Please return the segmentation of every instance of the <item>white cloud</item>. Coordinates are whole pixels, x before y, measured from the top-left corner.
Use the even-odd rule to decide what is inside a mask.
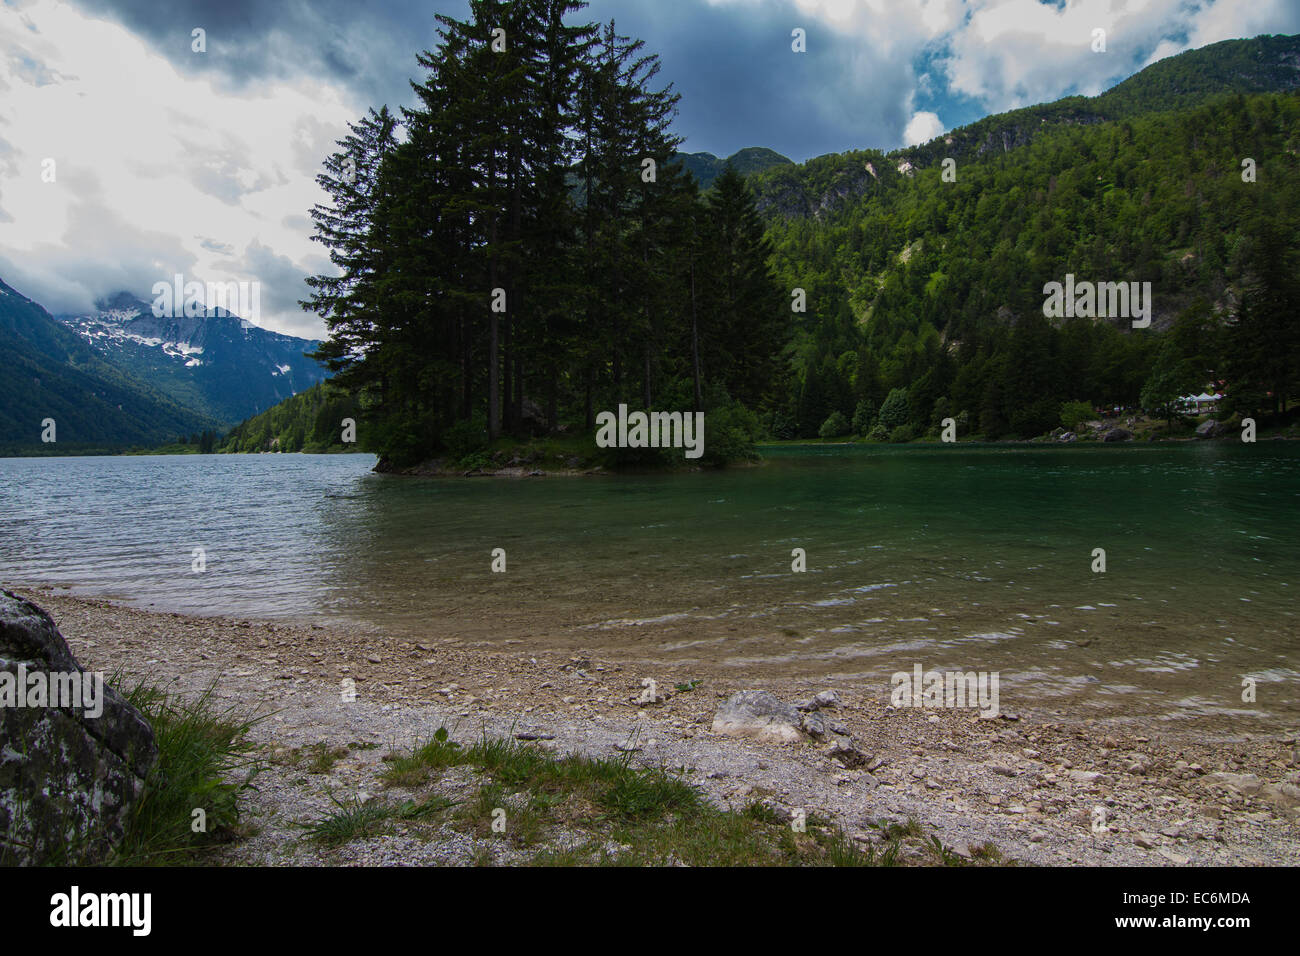
[[[1256,36],[1262,34],[1293,34],[1300,31],[1300,5],[1293,0],[1218,0],[1210,5],[1199,9],[1192,17],[1185,41],[1166,39],[1159,44],[1147,63],[1191,49],[1228,39]]]
[[[263,283],[261,325],[296,334],[320,334],[320,322],[291,305],[302,284],[281,290],[297,264],[305,276],[321,252],[305,230],[288,226],[324,197],[314,180],[320,163],[353,117],[343,91],[305,79],[238,93],[218,90],[208,79],[182,77],[167,60],[121,26],[84,15],[67,4],[41,0],[20,8],[0,7],[0,277],[55,312],[88,308],[94,298],[119,290],[110,283],[133,282],[129,290],[146,298],[152,283],[180,272],[199,281],[259,280]],[[57,181],[41,182],[42,160],[56,160]],[[258,264],[273,266],[265,276],[252,269]]]
[[[861,43],[866,67],[848,72],[843,79],[855,95],[886,94],[870,86],[874,65],[908,72],[910,91],[891,88],[887,95],[901,95],[902,116],[913,118],[900,133],[904,142],[919,134],[911,101],[919,94],[932,98],[955,94],[973,99],[990,113],[1048,101],[1073,93],[1098,94],[1158,58],[1221,40],[1270,33],[1300,33],[1300,3],[1295,0],[1065,0],[1059,3],[1036,0],[918,0],[906,4],[890,0],[709,0],[719,5],[760,5],[789,10],[792,17],[806,16],[838,34],[851,34]],[[910,72],[921,57],[936,54],[929,77],[933,90]],[[1094,52],[1094,29],[1105,30],[1106,52]],[[843,100],[849,91],[837,90]]]
[[[945,127],[935,112],[919,111],[913,114],[904,131],[903,136],[904,144],[908,146],[919,145],[929,141],[944,132]]]

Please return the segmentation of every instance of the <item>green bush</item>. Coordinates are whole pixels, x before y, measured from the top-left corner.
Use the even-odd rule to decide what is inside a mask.
[[[900,388],[894,388],[888,395],[881,407],[879,415],[879,421],[887,429],[894,430],[907,423],[910,417],[910,405],[906,389]]]
[[[480,452],[487,448],[489,440],[486,418],[476,414],[472,419],[455,423],[442,434],[442,443],[450,457],[458,461],[466,458],[476,452]]]
[[[889,434],[888,442],[897,444],[910,442],[917,436],[914,427],[910,424],[903,424],[892,430]]]
[[[857,404],[852,421],[852,430],[854,434],[862,436],[868,435],[876,417],[876,408],[874,403],[868,399],[863,399]]]
[[[1063,402],[1060,408],[1060,425],[1070,431],[1076,431],[1082,423],[1091,419],[1095,415],[1092,407],[1088,402],[1074,401]]]
[[[758,416],[737,401],[713,409],[705,414],[704,453],[699,463],[720,466],[735,462],[758,460],[755,444],[760,438],[762,430]]]
[[[836,438],[849,434],[851,425],[842,413],[835,411],[824,421],[819,430],[820,437],[824,439]]]

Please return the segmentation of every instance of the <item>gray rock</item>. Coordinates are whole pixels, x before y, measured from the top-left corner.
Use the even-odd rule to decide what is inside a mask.
[[[1204,779],[1205,785],[1211,787],[1218,787],[1230,790],[1244,796],[1252,796],[1260,792],[1262,785],[1260,778],[1253,774],[1239,774],[1227,772],[1214,772]]]
[[[811,712],[823,709],[832,709],[838,707],[839,701],[837,693],[833,690],[824,690],[811,698],[797,702],[795,706],[798,710]]]
[[[1059,435],[1056,440],[1062,443],[1072,443],[1077,441],[1078,437],[1076,433],[1071,431],[1066,431]]]
[[[1102,439],[1105,442],[1113,442],[1128,441],[1133,438],[1132,433],[1125,428],[1117,426],[1108,430],[1103,434]]]
[[[836,760],[843,766],[849,769],[866,766],[869,759],[867,755],[863,753],[846,740],[838,738],[827,752],[828,756]]]
[[[1212,419],[1209,419],[1197,426],[1195,432],[1197,437],[1205,439],[1212,438],[1218,434],[1220,427],[1219,423]]]
[[[825,724],[821,716],[814,713],[803,713],[801,720],[801,728],[809,735],[816,738],[820,738],[824,736],[826,732]]]
[[[785,742],[803,739],[802,716],[795,707],[781,701],[768,691],[748,690],[737,693],[720,706],[714,717],[712,728],[713,732],[729,736],[752,737],[760,740]]]
[[[1261,788],[1260,797],[1280,810],[1295,810],[1300,807],[1300,788],[1290,783],[1266,784]]]
[[[93,703],[86,696],[70,706],[0,706],[0,861],[25,865],[62,864],[83,865],[103,862],[123,838],[133,808],[159,755],[153,731],[143,715],[105,683],[100,685],[93,708],[76,705]],[[14,689],[22,673],[29,689],[35,677],[52,685],[52,678],[72,678],[91,685],[93,678],[80,667],[49,615],[34,604],[0,590],[0,680]]]

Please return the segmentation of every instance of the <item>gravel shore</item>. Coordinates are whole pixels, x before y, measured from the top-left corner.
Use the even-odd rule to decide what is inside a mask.
[[[823,715],[859,752],[847,761],[823,740],[769,743],[713,733],[713,715],[726,697],[753,687],[732,670],[623,663],[598,656],[538,652],[516,646],[468,646],[453,637],[416,642],[360,628],[208,618],[145,611],[43,589],[18,591],[50,612],[85,668],[152,680],[190,696],[214,686],[216,698],[261,716],[252,733],[265,766],[247,800],[250,835],[219,850],[215,861],[231,865],[413,865],[523,862],[522,853],[484,837],[444,828],[436,834],[396,831],[329,848],[304,840],[301,824],[322,818],[341,801],[381,794],[385,754],[409,750],[445,725],[458,740],[511,735],[562,753],[578,751],[606,757],[631,751],[634,762],[679,772],[720,805],[738,808],[757,800],[784,814],[798,809],[832,819],[863,844],[873,840],[872,822],[916,820],[959,858],[989,844],[1008,862],[1053,865],[1295,865],[1300,863],[1300,759],[1294,727],[1270,736],[1171,720],[1140,727],[1026,711],[983,720],[972,711],[891,708],[888,687],[766,679],[760,687],[789,702],[834,689],[841,703]],[[463,767],[449,771],[443,787],[472,786]],[[640,704],[645,679],[655,680],[660,701]],[[349,677],[355,683],[356,701],[344,701],[340,686]]]

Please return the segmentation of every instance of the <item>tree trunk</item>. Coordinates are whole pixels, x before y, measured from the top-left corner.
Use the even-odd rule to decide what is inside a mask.
[[[695,283],[695,265],[692,261],[690,269],[692,349],[695,405],[694,411],[698,412],[702,410],[702,392],[699,350],[699,343]]]

